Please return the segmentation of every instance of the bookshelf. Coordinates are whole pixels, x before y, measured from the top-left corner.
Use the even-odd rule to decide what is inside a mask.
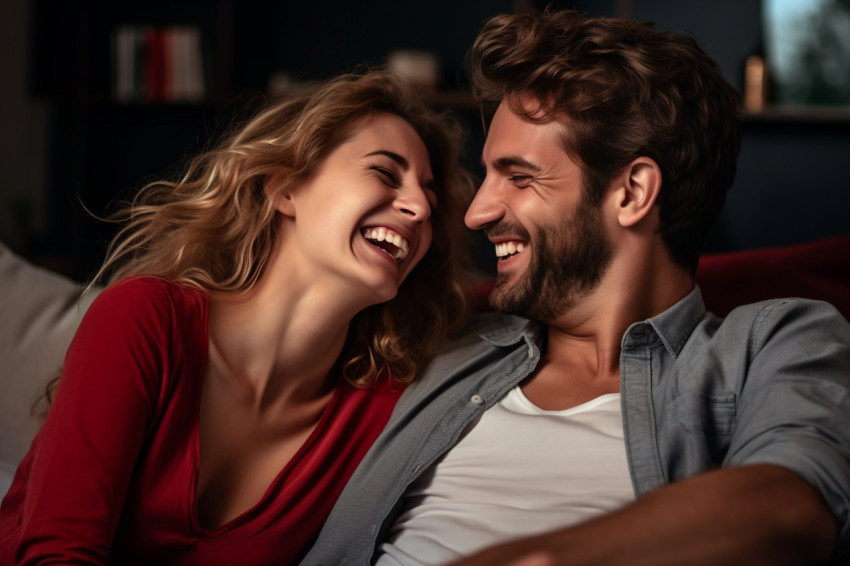
[[[174,46],[175,36],[179,38],[177,42],[199,57],[194,70],[203,76],[205,96],[227,96],[231,91],[233,28],[233,0],[163,0],[112,2],[105,0],[34,0],[33,5],[33,74],[31,78],[31,90],[34,95],[54,99],[73,99],[78,102],[92,102],[115,101],[115,84],[118,78],[116,71],[127,63],[119,61],[119,37],[124,48],[128,39],[135,43],[135,49],[126,56],[135,56],[142,63],[166,62],[174,53],[187,51]],[[156,65],[148,65],[149,72]]]
[[[47,103],[50,108],[48,174],[51,195],[48,213],[51,233],[34,253],[35,259],[80,280],[90,277],[100,260],[113,228],[91,216],[105,215],[116,198],[129,198],[143,180],[173,172],[175,165],[202,149],[227,119],[225,115],[234,105],[233,60],[234,0],[129,0],[118,2],[103,0],[35,0],[32,5],[32,72],[29,80],[31,96]]]
[[[174,24],[155,26],[140,24],[118,24],[112,28],[110,49],[111,55],[110,84],[112,99],[118,103],[138,102],[195,103],[204,100],[207,90],[201,43],[201,31],[197,25]]]
[[[405,7],[386,0],[337,6],[336,1],[274,2],[259,0],[33,0],[30,95],[49,104],[50,114],[47,183],[51,195],[47,207],[49,231],[29,254],[32,259],[80,280],[91,277],[115,228],[92,217],[106,215],[116,200],[129,198],[147,180],[175,174],[187,157],[195,155],[269,94],[269,79],[278,70],[288,71],[296,81],[318,79],[352,69],[365,62],[377,63],[398,44],[432,50],[451,64],[442,70],[444,78],[433,104],[474,114],[474,101],[455,84],[460,60],[486,13],[511,9],[512,1],[495,0],[494,5],[460,10],[449,0],[437,4],[421,15],[417,6]],[[175,47],[175,43],[188,42],[190,73],[175,73],[173,69],[187,64]],[[432,24],[409,28],[410,12]],[[449,22],[454,32],[435,35],[430,31]],[[190,84],[175,88],[174,76],[191,77]]]

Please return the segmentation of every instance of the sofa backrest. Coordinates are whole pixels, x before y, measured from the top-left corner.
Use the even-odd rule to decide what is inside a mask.
[[[696,277],[708,309],[722,317],[737,306],[767,299],[789,297],[800,297],[827,301],[833,305],[850,321],[850,233],[797,245],[757,249],[724,253],[707,254],[701,257]]]
[[[42,419],[32,415],[32,408],[45,391],[45,385],[60,372],[66,350],[83,314],[97,293],[93,292],[81,298],[83,286],[57,274],[34,266],[17,255],[0,242],[0,462],[16,463],[22,459]]]

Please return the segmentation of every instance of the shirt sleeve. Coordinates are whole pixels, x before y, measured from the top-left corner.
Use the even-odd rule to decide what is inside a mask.
[[[33,446],[19,541],[16,557],[21,564],[59,563],[105,564],[135,463],[152,419],[165,365],[168,338],[168,296],[164,286],[151,279],[136,279],[117,283],[99,295],[87,312],[69,348],[54,402]]]
[[[746,383],[741,395],[734,435],[725,465],[769,463],[785,467],[799,474],[820,492],[836,517],[841,528],[839,549],[842,553],[850,550],[850,324],[830,305],[820,301],[789,300],[767,306],[752,325],[749,339],[749,365]]]

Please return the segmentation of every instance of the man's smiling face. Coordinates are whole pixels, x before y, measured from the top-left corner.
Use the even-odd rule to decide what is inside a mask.
[[[597,286],[610,262],[613,250],[603,224],[601,209],[588,201],[583,186],[581,169],[565,151],[562,139],[563,125],[553,119],[535,123],[512,111],[510,105],[502,102],[493,118],[482,155],[486,176],[466,215],[466,225],[472,229],[483,229],[495,247],[498,258],[497,282],[490,298],[491,306],[498,310],[549,322],[558,317]]]

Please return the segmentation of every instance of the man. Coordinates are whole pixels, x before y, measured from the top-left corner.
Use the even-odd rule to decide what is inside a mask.
[[[471,555],[459,564],[797,564],[822,562],[847,550],[850,531],[850,325],[828,304],[790,298],[739,308],[722,321],[707,313],[693,279],[700,251],[732,181],[739,147],[738,96],[714,64],[691,40],[630,21],[586,18],[574,12],[498,16],[486,24],[471,51],[475,88],[484,103],[496,106],[482,155],[487,175],[465,218],[469,228],[484,230],[496,249],[499,271],[490,302],[496,310],[526,318],[490,315],[431,365],[426,376],[407,390],[387,428],[349,484],[305,564],[441,564]]]

